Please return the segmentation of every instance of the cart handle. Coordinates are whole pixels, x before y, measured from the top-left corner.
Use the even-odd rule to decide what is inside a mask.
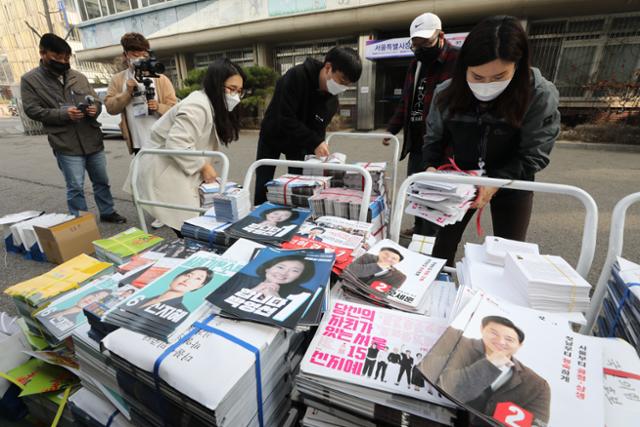
[[[253,176],[258,167],[263,166],[280,166],[300,168],[308,168],[313,169],[346,171],[357,172],[364,177],[364,185],[362,201],[359,218],[360,222],[367,222],[367,215],[371,197],[372,187],[372,181],[370,173],[361,166],[348,164],[338,164],[316,163],[301,161],[294,161],[275,159],[261,159],[252,163],[249,167],[246,173],[243,188],[250,189]]]
[[[617,257],[621,255],[623,250],[624,232],[626,213],[629,207],[635,203],[640,202],[640,191],[626,196],[616,204],[613,210],[610,228],[607,256],[604,265],[593,293],[591,303],[586,315],[587,323],[581,328],[580,332],[584,334],[591,334],[594,325],[597,317],[601,309],[606,293],[608,280],[611,275],[611,270],[615,262]]]
[[[457,184],[468,184],[480,186],[486,186],[518,190],[533,191],[556,194],[564,194],[578,199],[583,205],[586,212],[584,224],[580,254],[576,270],[582,277],[586,279],[591,268],[594,256],[596,244],[598,216],[598,208],[593,198],[585,191],[577,187],[563,184],[547,183],[467,176],[429,172],[423,172],[410,176],[401,184],[393,211],[391,223],[390,238],[397,242],[399,241],[399,235],[407,192],[410,184],[417,181],[442,182]]]
[[[133,200],[142,229],[148,233],[146,222],[142,208],[143,205],[161,207],[171,209],[190,211],[202,213],[207,211],[207,209],[190,207],[174,204],[141,199],[139,198],[138,182],[139,163],[141,158],[146,155],[173,156],[203,157],[218,158],[222,161],[222,169],[220,175],[221,179],[220,188],[225,189],[229,170],[229,159],[224,153],[217,151],[172,150],[170,149],[141,149],[134,158],[132,164],[132,192]]]
[[[381,139],[388,138],[391,140],[393,147],[393,169],[391,189],[389,197],[392,203],[395,194],[397,182],[398,169],[400,153],[400,143],[397,136],[389,133],[363,133],[341,132],[335,132],[328,135],[325,141],[328,144],[335,137],[344,137],[358,139]]]

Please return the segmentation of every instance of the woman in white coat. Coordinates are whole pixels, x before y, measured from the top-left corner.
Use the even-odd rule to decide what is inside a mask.
[[[202,84],[202,89],[193,92],[163,115],[152,127],[150,139],[155,148],[198,151],[207,150],[218,150],[220,143],[227,145],[239,137],[239,114],[233,109],[238,105],[243,94],[243,86],[246,76],[240,67],[227,59],[223,58],[213,62],[208,68]],[[217,174],[209,159],[199,157],[146,155],[140,159],[140,174],[138,181],[139,196],[144,199],[194,207],[200,207],[198,188],[202,182],[210,183],[215,181]],[[184,221],[197,214],[193,212],[150,206],[144,206],[145,210],[152,216],[173,229],[180,236],[180,230]],[[130,191],[131,174],[125,185],[125,191]]]

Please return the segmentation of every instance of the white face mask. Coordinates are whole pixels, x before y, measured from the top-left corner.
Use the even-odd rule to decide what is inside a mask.
[[[506,80],[487,83],[475,83],[467,82],[472,92],[477,99],[485,102],[493,100],[499,96],[507,87],[511,81],[511,79]]]
[[[241,101],[240,97],[237,93],[232,95],[232,94],[225,93],[225,101],[227,109],[230,112],[234,110],[234,109]]]
[[[349,88],[345,85],[341,85],[331,78],[327,79],[327,91],[333,95],[337,95],[344,92]]]

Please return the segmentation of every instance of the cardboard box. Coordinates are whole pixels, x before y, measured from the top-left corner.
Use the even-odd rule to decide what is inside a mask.
[[[60,264],[74,257],[83,253],[88,254],[93,254],[95,250],[92,242],[101,238],[94,215],[88,212],[82,212],[79,217],[51,227],[46,228],[33,226],[48,261],[53,263]]]

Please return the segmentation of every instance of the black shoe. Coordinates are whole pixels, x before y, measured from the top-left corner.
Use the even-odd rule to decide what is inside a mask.
[[[126,218],[120,215],[116,212],[106,215],[101,215],[100,217],[100,221],[103,222],[118,224],[122,224],[127,222]]]

